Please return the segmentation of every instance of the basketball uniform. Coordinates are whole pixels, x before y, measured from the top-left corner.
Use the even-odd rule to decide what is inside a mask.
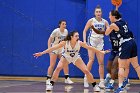
[[[117,36],[118,32],[112,31],[109,36],[110,38],[111,43],[112,47],[111,53],[109,57],[109,60],[112,61],[114,60],[116,56],[120,56],[118,55],[119,51],[119,41],[120,41],[118,37]]]
[[[103,50],[104,44],[104,40],[103,39],[104,35],[95,33],[92,28],[91,30],[90,28],[90,32],[88,38],[88,45],[92,46],[98,49],[99,50]],[[92,23],[92,24],[95,28],[96,29],[100,30],[101,31],[105,31],[106,27],[105,26],[105,22],[108,22],[106,20],[102,18],[102,20],[100,22],[95,19],[97,18],[92,18],[90,19]]]
[[[64,50],[62,54],[63,57],[67,59],[66,60],[70,63],[71,63],[75,64],[76,60],[80,57],[79,50],[80,52],[80,41],[77,41],[77,42],[74,48],[71,47],[70,42],[71,41],[66,41],[66,45],[64,46]]]
[[[60,31],[60,28],[56,28],[51,34],[50,37],[54,38],[53,39],[51,43],[51,46],[53,46],[60,43],[67,35],[68,34],[68,30],[66,28],[63,33]],[[61,54],[62,53],[62,49],[64,48],[62,48],[52,51],[53,54]]]
[[[121,19],[115,22],[115,23],[119,28],[118,34],[119,33],[117,36],[120,40],[119,56],[121,59],[126,59],[134,57],[138,56],[137,55],[137,46],[134,40],[133,38],[132,40],[132,34],[128,27],[127,23]]]

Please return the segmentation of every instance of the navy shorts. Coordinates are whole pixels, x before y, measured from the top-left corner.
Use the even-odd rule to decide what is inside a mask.
[[[118,56],[119,56],[119,51],[113,51],[112,49],[110,56],[109,57],[109,61],[114,61],[115,57]]]
[[[134,40],[132,38],[131,40],[124,42],[120,48],[119,49],[119,58],[121,59],[125,59],[132,58],[137,56],[137,46]]]

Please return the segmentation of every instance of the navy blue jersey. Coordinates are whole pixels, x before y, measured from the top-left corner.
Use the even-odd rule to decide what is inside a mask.
[[[119,28],[118,34],[119,33],[117,36],[120,40],[120,44],[122,44],[126,38],[127,39],[128,39],[132,37],[131,33],[130,32],[132,31],[130,31],[126,22],[120,19],[121,20],[116,21],[115,23]]]
[[[112,31],[109,36],[110,36],[110,39],[112,47],[112,51],[118,51],[119,49],[119,41],[120,41],[118,37],[117,38],[117,34],[120,34],[118,32]]]

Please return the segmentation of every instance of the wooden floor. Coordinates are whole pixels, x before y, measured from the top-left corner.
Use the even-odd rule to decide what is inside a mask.
[[[59,79],[58,82],[55,83],[53,91],[51,92],[46,91],[45,78],[37,77],[0,77],[0,93],[96,93],[92,91],[94,90],[93,89],[91,85],[89,88],[84,88],[83,85],[83,79],[76,78],[72,78],[72,79],[75,83],[71,85],[66,84],[64,83],[64,79],[62,78]],[[131,85],[125,90],[128,90],[124,93],[140,93],[140,81],[138,80],[130,80]],[[100,90],[102,91],[97,93],[115,93],[113,92],[107,92],[104,90]],[[117,83],[116,86],[114,87],[117,87]],[[99,81],[98,79],[97,82]]]

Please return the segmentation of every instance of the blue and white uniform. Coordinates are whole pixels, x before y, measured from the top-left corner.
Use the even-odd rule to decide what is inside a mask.
[[[64,49],[62,55],[65,59],[66,57],[66,59],[70,64],[72,62],[74,65],[76,61],[80,56],[79,52],[80,50],[80,41],[77,41],[76,45],[75,45],[73,49],[71,46],[70,41],[66,41],[66,46],[65,44]]]
[[[104,44],[104,40],[103,39],[104,35],[95,33],[93,30],[94,29],[91,29],[88,37],[88,43],[89,45],[94,47],[98,49],[99,50],[103,50]],[[92,18],[90,19],[92,23],[92,24],[95,28],[96,29],[100,30],[101,31],[105,31],[106,27],[106,25],[105,25],[107,21],[106,20],[102,18],[101,21],[97,21],[96,18]]]
[[[117,33],[117,36],[120,40],[119,56],[121,59],[126,59],[134,57],[138,56],[137,55],[137,46],[134,40],[133,38],[132,40],[132,34],[128,27],[127,23],[121,19],[120,19],[114,23],[119,27],[119,31],[115,31],[119,33],[118,35]]]
[[[63,33],[62,31],[61,33],[60,28],[57,28],[55,29],[54,30],[51,34],[50,37],[53,38],[52,43],[51,41],[51,46],[53,46],[60,43],[68,34],[68,30],[66,28]],[[62,48],[52,51],[53,54],[61,54],[62,53],[62,49],[64,48]]]
[[[120,41],[118,37],[117,36],[118,32],[112,31],[109,36],[110,36],[110,39],[112,47],[111,53],[109,57],[109,60],[112,61],[114,60],[116,56],[120,56],[118,55],[119,53],[119,41]]]

